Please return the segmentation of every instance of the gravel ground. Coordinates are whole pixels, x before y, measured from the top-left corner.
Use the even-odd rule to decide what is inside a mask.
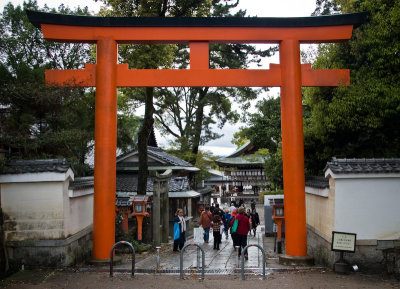
[[[5,288],[21,289],[30,288],[63,288],[61,289],[94,288],[98,289],[109,288],[186,288],[190,289],[199,288],[226,288],[230,289],[241,288],[266,288],[270,289],[277,288],[315,289],[320,288],[400,288],[400,282],[392,279],[387,279],[377,276],[367,276],[356,273],[352,273],[348,275],[339,275],[333,272],[325,270],[293,271],[294,272],[276,273],[268,275],[264,281],[258,276],[246,276],[246,280],[242,280],[240,274],[234,275],[206,275],[204,280],[200,280],[200,275],[186,275],[184,280],[180,279],[178,275],[142,275],[136,274],[132,279],[129,273],[120,274],[116,273],[111,279],[108,272],[88,272],[84,273],[80,272],[64,271],[45,271],[25,271],[19,275],[13,275],[11,279],[4,280],[0,283],[0,287]]]

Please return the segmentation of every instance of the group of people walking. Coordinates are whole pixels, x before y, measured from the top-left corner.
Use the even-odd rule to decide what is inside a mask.
[[[245,211],[243,204],[239,207],[237,202],[232,202],[230,207],[223,210],[219,208],[219,204],[213,204],[211,212],[209,205],[200,214],[199,225],[204,229],[204,243],[209,243],[209,238],[211,227],[213,232],[214,242],[214,249],[219,251],[223,234],[227,240],[230,234],[233,241],[233,247],[239,247],[238,255],[241,255],[242,250],[247,244],[247,236],[252,234],[253,231],[255,237],[257,227],[260,223],[259,216],[255,208],[255,203],[253,200],[250,207],[252,208]],[[173,251],[177,252],[182,249],[186,240],[186,224],[182,209],[178,209],[175,214],[174,221],[174,240]],[[247,254],[245,254],[245,258],[248,259]]]
[[[247,244],[247,235],[253,231],[255,237],[256,233],[256,228],[260,223],[259,216],[255,208],[255,202],[251,203],[252,210],[248,209],[246,214],[243,206],[236,207],[234,202],[231,206],[223,211],[219,208],[219,204],[215,204],[213,214],[208,206],[201,214],[199,224],[204,230],[204,242],[209,243],[209,236],[210,228],[212,227],[214,239],[214,249],[218,250],[222,239],[222,234],[224,234],[227,240],[230,232],[234,247],[239,247],[239,255],[241,255],[241,251]],[[247,253],[244,257],[247,258]]]

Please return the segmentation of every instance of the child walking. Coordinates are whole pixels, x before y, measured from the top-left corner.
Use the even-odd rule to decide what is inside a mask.
[[[213,231],[214,243],[214,247],[213,249],[219,250],[219,246],[221,242],[222,237],[221,234],[220,229],[222,222],[221,216],[219,214],[215,214],[213,218]]]

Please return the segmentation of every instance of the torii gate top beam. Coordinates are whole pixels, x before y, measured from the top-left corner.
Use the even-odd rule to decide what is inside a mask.
[[[27,11],[28,17],[32,24],[42,29],[45,38],[50,40],[66,42],[94,42],[100,38],[114,39],[119,43],[174,43],[194,41],[260,43],[275,43],[288,38],[298,40],[302,43],[332,42],[350,39],[353,27],[361,24],[365,21],[366,13],[359,13],[313,17],[275,18],[252,18],[230,17],[223,18],[217,17],[184,17],[180,18],[166,17],[162,18],[156,17],[102,17],[66,15]],[[62,33],[59,32],[62,25]]]
[[[117,64],[117,87],[164,86],[270,86],[282,86],[280,65],[272,65],[270,70],[255,69],[209,69],[209,43],[215,42],[226,43],[279,43],[289,39],[304,43],[332,42],[343,41],[350,38],[353,27],[361,24],[366,16],[365,13],[315,17],[281,18],[241,18],[237,17],[223,18],[208,18],[106,17],[76,16],[27,11],[29,20],[37,27],[42,29],[45,39],[61,42],[73,42],[96,43],[104,39],[109,39],[119,43],[190,43],[190,69],[185,70],[169,69],[128,69],[128,64]],[[95,86],[96,80],[96,64],[87,64],[84,70],[54,70],[46,71],[46,83],[67,86]],[[326,86],[349,85],[349,70],[312,70],[310,64],[302,64],[302,86]]]

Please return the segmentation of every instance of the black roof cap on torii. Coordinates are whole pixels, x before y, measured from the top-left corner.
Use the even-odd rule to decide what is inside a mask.
[[[325,16],[297,17],[108,17],[82,16],[59,14],[47,13],[27,10],[27,14],[30,21],[35,27],[40,28],[41,24],[67,25],[72,26],[114,27],[274,27],[278,28],[299,27],[312,27],[333,26],[352,25],[356,27],[364,23],[367,16],[366,12],[346,14],[341,14]]]

